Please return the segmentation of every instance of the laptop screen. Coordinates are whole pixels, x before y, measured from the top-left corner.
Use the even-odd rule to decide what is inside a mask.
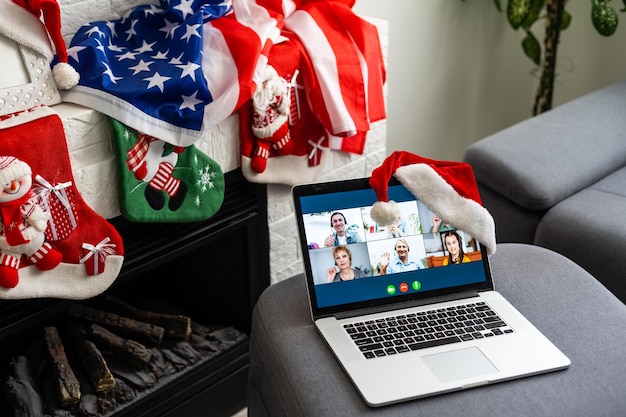
[[[474,290],[491,289],[492,285],[486,252],[474,237],[445,223],[401,184],[394,179],[388,186],[388,198],[398,204],[401,215],[394,224],[387,226],[378,225],[370,218],[370,211],[377,198],[366,177],[361,179],[299,185],[292,189],[305,270],[313,313],[316,317],[351,310]]]

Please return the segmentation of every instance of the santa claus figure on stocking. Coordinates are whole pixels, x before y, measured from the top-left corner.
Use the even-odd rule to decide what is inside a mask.
[[[264,172],[267,165],[267,160],[270,156],[270,147],[274,149],[278,155],[287,155],[292,153],[295,146],[290,137],[288,118],[290,109],[289,84],[284,78],[280,77],[272,66],[268,65],[264,68],[263,79],[252,97],[253,108],[252,131],[257,139],[256,148],[250,164],[256,173]]]

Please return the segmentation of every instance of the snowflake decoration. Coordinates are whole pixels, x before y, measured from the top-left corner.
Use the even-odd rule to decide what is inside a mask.
[[[217,175],[214,171],[213,172],[208,164],[204,169],[200,169],[198,175],[198,179],[195,185],[199,186],[202,192],[206,192],[210,188],[214,188],[213,178]]]

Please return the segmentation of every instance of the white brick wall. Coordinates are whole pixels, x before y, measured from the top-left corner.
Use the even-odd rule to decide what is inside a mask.
[[[268,221],[270,233],[270,258],[271,282],[275,283],[303,271],[301,254],[297,240],[297,230],[291,202],[289,186],[274,184],[269,184],[268,189]],[[386,120],[374,124],[368,134],[363,155],[326,151],[323,158],[331,158],[331,169],[319,179],[319,181],[368,176],[373,168],[379,165],[386,156]],[[159,3],[155,0],[60,0],[62,15],[62,33],[69,46],[73,34],[82,24],[97,20],[118,19],[131,8],[141,4]],[[370,20],[378,27],[384,58],[387,63],[388,41],[388,31],[387,22],[380,20]],[[231,124],[233,132],[223,132],[225,136],[234,136],[230,140],[237,140],[238,133],[236,124]],[[211,157],[218,161],[208,149],[199,147]],[[233,168],[229,166],[221,166],[225,171]],[[110,137],[102,140],[111,141]]]
[[[270,233],[270,258],[271,282],[276,283],[295,274],[303,272],[302,261],[302,255],[298,241],[297,229],[294,215],[289,186],[274,184],[269,184],[268,189],[268,222]],[[321,181],[369,176],[372,170],[380,164],[386,155],[385,141],[386,137],[386,122],[382,121],[375,124],[368,134],[363,155],[357,155],[338,152],[325,152],[323,157],[331,157],[333,169],[318,179]]]

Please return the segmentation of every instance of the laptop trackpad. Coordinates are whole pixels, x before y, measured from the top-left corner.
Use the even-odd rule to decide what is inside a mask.
[[[428,367],[441,382],[448,382],[490,374],[499,371],[477,347],[471,347],[453,351],[429,355],[422,357]]]

